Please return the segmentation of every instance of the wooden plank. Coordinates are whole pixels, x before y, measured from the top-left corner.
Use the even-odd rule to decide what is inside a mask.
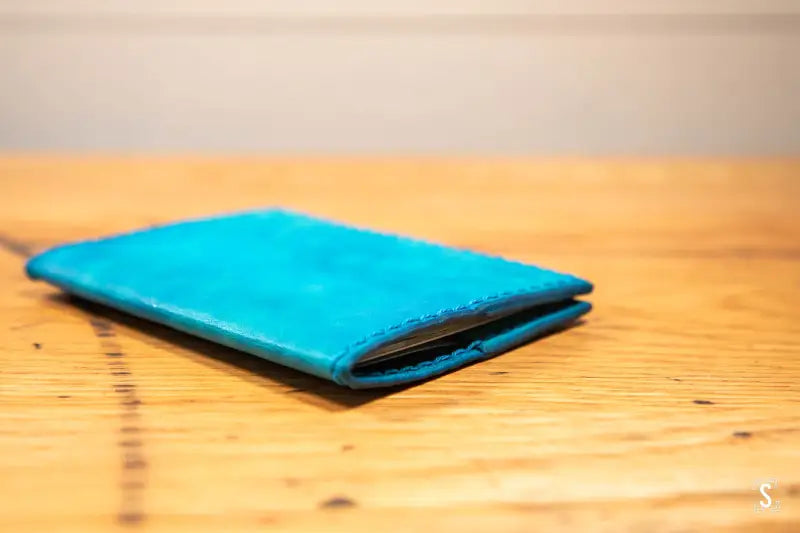
[[[4,531],[108,531],[116,528],[146,531],[387,531],[412,529],[480,531],[791,531],[800,526],[800,328],[796,289],[800,281],[800,161],[455,160],[6,158],[0,159],[0,277],[4,297],[0,302],[0,528]],[[21,271],[27,254],[58,242],[118,232],[157,222],[266,205],[283,205],[361,225],[408,234],[576,272],[596,282],[595,309],[583,324],[486,362],[399,392],[355,392],[150,324],[71,301],[45,285],[27,280]],[[777,478],[780,512],[754,512],[763,496],[753,487],[762,478]]]

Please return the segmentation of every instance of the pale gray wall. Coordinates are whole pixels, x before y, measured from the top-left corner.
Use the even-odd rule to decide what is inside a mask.
[[[800,154],[800,0],[626,0],[453,1],[321,0],[260,2],[251,0],[0,0],[0,151],[32,150],[309,153],[666,154]]]

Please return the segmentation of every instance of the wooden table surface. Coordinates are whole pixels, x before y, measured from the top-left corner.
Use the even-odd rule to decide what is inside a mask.
[[[0,531],[48,531],[367,531],[800,531],[800,161],[700,160],[175,159],[0,157],[0,403]],[[182,218],[278,204],[376,229],[398,232],[573,272],[596,282],[595,309],[582,324],[496,358],[402,391],[354,392],[232,350],[66,298],[47,285],[26,280],[22,267],[27,256],[51,245]],[[757,512],[765,479],[777,479],[777,486],[765,491],[778,509]]]

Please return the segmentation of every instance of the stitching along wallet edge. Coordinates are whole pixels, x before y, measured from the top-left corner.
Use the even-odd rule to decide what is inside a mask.
[[[577,277],[526,264],[413,239],[356,228],[281,209],[270,209],[174,223],[115,236],[55,247],[30,259],[25,269],[31,278],[44,280],[77,296],[354,388],[391,386],[426,379],[501,353],[569,323],[591,310],[591,304],[573,298],[591,292],[592,284]]]

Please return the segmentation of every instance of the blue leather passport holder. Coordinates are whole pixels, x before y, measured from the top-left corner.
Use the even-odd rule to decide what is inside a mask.
[[[390,386],[425,379],[501,353],[566,324],[590,310],[590,304],[573,299],[592,290],[591,284],[574,276],[516,262],[403,237],[369,231],[282,210],[265,210],[176,223],[111,237],[59,246],[30,259],[26,267],[30,277],[47,281],[73,294],[354,388]]]

